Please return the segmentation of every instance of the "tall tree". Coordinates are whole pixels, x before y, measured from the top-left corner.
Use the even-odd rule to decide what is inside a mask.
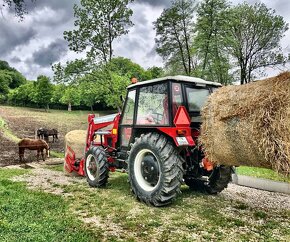
[[[107,63],[112,59],[113,53],[113,42],[119,37],[128,33],[128,28],[133,25],[130,18],[134,12],[127,6],[134,0],[80,0],[81,6],[75,5],[74,7],[75,17],[77,18],[74,23],[77,29],[70,31],[65,31],[64,34],[65,39],[68,40],[70,49],[77,52],[87,51],[87,57],[91,58],[96,61],[100,60],[103,62]]]
[[[227,23],[227,19],[225,15],[225,12],[228,7],[228,4],[226,0],[203,0],[199,5],[197,11],[197,16],[196,29],[197,34],[194,40],[194,46],[200,60],[200,72],[201,73],[197,74],[203,78],[219,82],[224,84],[228,84],[231,78],[229,74],[229,70],[231,67],[229,63],[229,56],[225,50],[226,42],[224,32],[224,27]]]
[[[279,43],[285,32],[288,28],[288,24],[286,24],[282,16],[276,15],[274,10],[268,9],[264,3],[257,3],[253,5],[244,3],[229,9],[227,13],[230,17],[227,25],[225,31],[227,39],[227,46],[230,53],[236,60],[240,70],[240,76],[241,84],[247,83],[252,80],[253,71],[263,67],[280,64],[287,59],[283,57]]]
[[[70,85],[65,90],[61,99],[60,100],[61,103],[64,104],[68,105],[68,111],[71,111],[73,105],[79,105],[81,99],[79,90],[76,86]]]
[[[41,75],[37,77],[37,81],[34,84],[34,90],[33,101],[38,104],[45,107],[47,111],[49,108],[49,104],[50,104],[53,92],[53,88],[49,78],[43,75]]]
[[[176,58],[180,59],[183,68],[183,72],[187,75],[191,75],[194,68],[193,55],[191,45],[193,37],[194,24],[193,17],[195,10],[196,6],[194,0],[174,0],[171,7],[163,11],[161,15],[154,24],[156,32],[156,37],[155,39],[157,46],[156,50],[167,63],[170,63],[172,59]]]

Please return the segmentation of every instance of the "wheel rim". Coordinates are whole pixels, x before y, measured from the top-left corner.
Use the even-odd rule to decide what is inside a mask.
[[[87,175],[90,180],[94,181],[98,175],[99,172],[96,159],[95,158],[92,154],[89,154],[86,160],[86,167]]]
[[[134,171],[136,180],[139,185],[143,190],[147,191],[151,191],[153,190],[159,185],[160,181],[160,166],[159,161],[156,157],[153,152],[148,149],[144,149],[140,151],[139,151],[135,159],[134,164]]]

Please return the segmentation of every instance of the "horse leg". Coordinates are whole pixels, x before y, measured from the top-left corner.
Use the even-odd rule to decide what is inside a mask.
[[[40,150],[38,148],[37,153],[37,161],[39,161],[39,156]]]
[[[43,154],[43,149],[41,149],[41,153],[43,161],[45,161],[44,152]]]
[[[26,149],[19,147],[19,155],[20,163],[22,163],[24,159],[24,150]]]

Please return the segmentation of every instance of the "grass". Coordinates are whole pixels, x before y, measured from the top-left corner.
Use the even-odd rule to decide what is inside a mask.
[[[13,182],[7,179],[17,175],[27,173],[27,171],[16,169],[2,169],[0,172],[0,240],[3,241],[99,241],[102,237],[101,231],[88,229],[83,223],[70,213],[69,213],[67,204],[64,199],[58,196],[41,192],[28,190],[23,183]]]
[[[64,158],[64,153],[59,152],[55,151],[50,151],[50,153],[51,157],[60,158]]]
[[[73,182],[69,185],[56,184],[52,178],[47,182],[52,184],[53,188],[62,188],[64,196],[59,196],[37,191],[28,190],[23,183],[13,182],[8,178],[25,174],[34,170],[0,169],[0,241],[96,241],[100,240],[113,241],[240,241],[286,241],[290,238],[289,223],[290,211],[282,210],[253,208],[249,205],[234,200],[226,199],[221,196],[210,196],[190,191],[186,186],[182,186],[182,193],[171,206],[159,208],[151,207],[137,201],[132,194],[127,180],[129,175],[119,172],[111,173],[107,187],[102,189],[90,188],[85,181],[83,183]],[[62,171],[62,164],[44,167],[58,172]],[[95,222],[84,223],[86,219]]]
[[[57,165],[47,165],[46,168],[50,170],[56,171],[63,172],[64,166],[63,168],[63,164],[59,164]]]
[[[19,141],[19,137],[18,139],[7,126],[6,121],[5,123],[4,119],[2,119],[1,115],[0,118],[0,131],[2,131],[5,137],[14,142],[18,142]]]
[[[269,169],[252,167],[242,166],[238,167],[237,167],[236,171],[238,175],[242,175],[251,176],[255,177],[260,178],[268,179],[276,181],[286,182],[290,183],[290,178],[289,176],[285,176],[274,171]]]
[[[91,217],[96,216],[110,226],[119,230],[121,237],[112,235],[107,238],[112,241],[120,239],[141,241],[145,240],[150,241],[154,240],[159,241],[193,241],[197,240],[206,241],[246,241],[250,240],[265,241],[269,240],[267,236],[274,230],[278,230],[277,240],[285,240],[290,236],[288,216],[290,215],[289,211],[262,210],[258,211],[249,206],[237,201],[233,201],[227,200],[220,196],[210,196],[190,191],[186,186],[182,187],[182,193],[171,206],[160,208],[149,207],[137,201],[131,194],[129,185],[127,181],[127,174],[119,173],[112,173],[110,177],[108,186],[104,189],[98,189],[90,188],[85,184],[73,184],[66,187],[66,192],[75,194],[73,197],[68,197],[71,211],[78,211],[86,217]],[[271,221],[276,221],[277,223],[268,228],[267,226],[261,227],[261,224],[271,223]]]

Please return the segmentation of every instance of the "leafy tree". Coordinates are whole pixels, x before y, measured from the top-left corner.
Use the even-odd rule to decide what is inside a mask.
[[[0,61],[0,70],[17,71],[13,68],[11,67],[10,67],[9,63],[5,61],[1,60]]]
[[[74,8],[75,16],[76,18],[75,23],[76,29],[72,31],[65,31],[64,34],[65,39],[68,40],[70,49],[77,52],[87,51],[87,57],[91,58],[94,60],[100,60],[107,63],[112,59],[113,53],[113,42],[121,36],[128,33],[128,28],[133,25],[130,18],[134,12],[126,6],[134,0],[80,0],[81,6],[75,5]]]
[[[18,105],[22,105],[26,106],[33,103],[34,91],[34,82],[30,81],[29,80],[26,84],[22,85],[17,88],[10,91],[8,95],[8,102],[12,104]]]
[[[78,79],[84,76],[85,74],[90,73],[93,68],[94,68],[92,63],[90,63],[89,59],[77,59],[73,61],[67,61],[65,65],[61,65],[61,63],[58,63],[52,66],[52,70],[54,71],[54,76],[53,78],[54,82],[59,83],[76,83]]]
[[[227,0],[203,0],[200,4],[197,9],[197,15],[196,30],[197,34],[194,40],[194,46],[195,48],[201,63],[200,68],[200,73],[197,72],[197,75],[209,80],[217,81],[224,84],[228,84],[231,78],[229,74],[229,70],[231,66],[229,62],[229,56],[225,50],[226,40],[225,41],[224,27],[228,21],[225,15],[225,12],[228,7]]]
[[[180,59],[182,64],[183,72],[187,75],[191,75],[194,68],[193,54],[191,45],[193,37],[194,27],[193,15],[196,7],[193,0],[174,0],[171,7],[163,11],[161,15],[154,24],[156,32],[156,37],[157,51],[167,63],[177,63],[172,59]]]
[[[52,96],[53,92],[53,88],[49,78],[43,75],[41,75],[37,77],[37,81],[34,84],[34,90],[33,101],[38,104],[45,107],[47,111],[49,108],[49,104],[51,101]]]
[[[9,80],[9,88],[15,88],[21,85],[26,83],[26,78],[19,72],[14,68],[10,66],[8,62],[1,60],[0,61],[0,76],[2,73],[2,76],[6,76]],[[8,77],[9,75],[9,78]]]
[[[62,97],[64,94],[66,87],[64,84],[59,84],[57,85],[53,85],[53,90],[51,99],[51,103],[58,104],[62,103],[60,101]]]
[[[84,78],[80,83],[78,86],[80,94],[81,99],[81,103],[91,108],[91,111],[93,111],[93,105],[100,102],[103,92],[102,88],[103,89],[102,85],[99,85],[93,81],[87,80]]]
[[[129,76],[129,80],[132,77],[136,77],[139,81],[143,81],[146,80],[151,79],[151,73],[144,70],[140,65],[133,62],[130,59],[121,57],[116,57],[118,58],[114,58],[104,67],[106,68],[111,72],[118,74],[120,76]]]
[[[259,68],[282,63],[287,59],[283,57],[279,43],[285,32],[288,28],[288,24],[285,23],[283,17],[276,15],[274,10],[268,9],[264,3],[257,3],[253,5],[244,3],[231,8],[226,12],[229,17],[228,24],[225,29],[225,35],[227,38],[227,47],[230,53],[235,59],[239,67],[241,84],[247,83],[252,80],[252,73]]]
[[[4,72],[0,71],[0,94],[4,95],[8,94],[9,90],[9,86],[12,81],[12,80],[11,76]]]
[[[150,76],[150,79],[159,78],[163,76],[164,74],[163,68],[154,66],[149,68],[148,67],[147,72],[149,72]]]
[[[22,20],[24,16],[27,12],[26,9],[25,0],[3,0],[2,7],[4,7],[8,6],[10,8],[14,8],[15,15],[19,17]],[[35,2],[37,0],[31,0],[31,2]],[[1,7],[0,9],[1,11]]]
[[[126,93],[127,86],[131,84],[129,78],[130,80],[129,76],[121,76],[115,73],[110,73],[110,78],[113,85],[105,87],[109,90],[109,91],[104,94],[104,98],[105,102],[108,107],[116,108],[120,109],[122,106],[122,102],[120,98],[120,96],[123,96],[124,97]]]
[[[71,85],[66,88],[62,97],[60,100],[61,103],[64,104],[68,105],[68,111],[71,111],[73,105],[80,105],[80,101],[81,99],[79,89],[75,86]]]

